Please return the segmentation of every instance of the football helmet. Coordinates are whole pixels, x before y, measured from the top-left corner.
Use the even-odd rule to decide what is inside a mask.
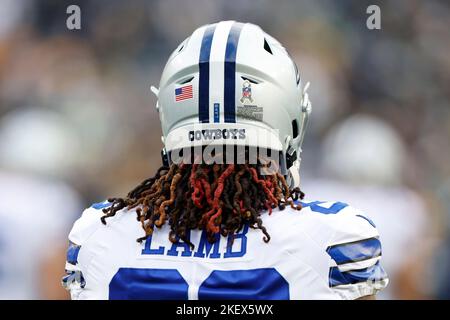
[[[197,29],[175,49],[169,58],[161,77],[159,88],[151,87],[158,99],[156,107],[159,113],[162,129],[163,154],[171,162],[173,150],[210,145],[235,145],[261,148],[279,152],[280,158],[280,168],[283,174],[289,178],[291,186],[298,185],[301,147],[311,109],[311,105],[306,90],[308,86],[302,87],[302,82],[296,65],[284,47],[275,39],[266,33],[257,25],[232,21],[224,21],[217,23],[203,26]]]
[[[401,184],[403,171],[407,157],[406,149],[401,137],[397,131],[384,120],[371,115],[358,113],[351,116],[332,127],[324,140],[322,147],[322,152],[328,156],[321,158],[321,170],[328,176],[344,181],[355,183],[376,184],[389,186]]]

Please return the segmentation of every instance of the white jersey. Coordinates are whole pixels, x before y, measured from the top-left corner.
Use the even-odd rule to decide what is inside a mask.
[[[105,203],[97,204],[86,210],[74,226],[69,236],[70,241],[66,266],[67,276],[63,278],[63,284],[70,290],[73,299],[319,299],[354,299],[377,293],[387,285],[388,280],[381,263],[381,245],[378,232],[373,222],[361,212],[341,202],[305,201],[301,211],[288,208],[262,214],[263,223],[271,237],[268,243],[263,242],[263,233],[259,230],[244,226],[233,238],[220,236],[214,244],[208,243],[205,233],[199,230],[191,231],[189,240],[195,245],[193,249],[183,242],[171,243],[168,238],[169,226],[165,225],[141,244],[136,241],[144,233],[134,211],[123,210],[107,220],[107,224],[103,225],[100,220]]]

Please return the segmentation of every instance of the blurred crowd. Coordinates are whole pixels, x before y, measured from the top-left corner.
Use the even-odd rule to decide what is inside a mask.
[[[379,227],[384,246],[386,267],[391,279],[390,288],[381,298],[413,299],[450,298],[450,90],[450,51],[449,2],[444,0],[352,1],[187,0],[75,1],[1,0],[0,5],[0,299],[67,298],[59,283],[64,267],[66,238],[71,226],[84,207],[112,196],[125,195],[129,189],[153,173],[160,166],[161,130],[150,85],[158,86],[159,78],[169,53],[198,26],[222,20],[233,20],[256,23],[284,45],[298,65],[303,81],[311,81],[310,95],[313,111],[302,154],[302,186],[307,196],[322,200],[342,200],[367,211]],[[368,30],[366,8],[378,2],[381,9],[381,30]],[[81,9],[81,30],[68,30],[66,7],[77,3]]]

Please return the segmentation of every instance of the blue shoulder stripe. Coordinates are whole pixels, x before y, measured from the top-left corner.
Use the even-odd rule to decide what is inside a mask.
[[[91,207],[92,208],[96,209],[97,210],[102,209],[108,207],[112,205],[112,202],[108,202],[106,199],[105,201],[97,203],[92,204]]]
[[[66,269],[66,274],[62,279],[62,286],[67,289],[69,289],[71,283],[79,283],[80,287],[83,288],[85,287],[86,283],[86,282],[83,275],[81,271],[67,271]]]
[[[347,263],[361,261],[366,260],[380,256],[382,252],[381,249],[381,243],[379,238],[376,237],[353,242],[346,243],[335,245],[328,247],[326,251],[336,263],[339,265]]]
[[[327,202],[325,201],[317,201],[309,202],[309,203],[297,200],[293,202],[296,204],[300,203],[301,204],[303,208],[305,208],[309,207],[311,211],[324,214],[336,214],[338,213],[345,208],[348,207],[348,204],[341,202],[333,202],[331,206],[327,208],[321,205]]]
[[[387,274],[381,265],[377,262],[376,264],[368,268],[343,272],[339,271],[338,267],[334,267],[330,268],[329,281],[329,287],[335,287],[341,285],[355,284],[357,283],[371,281],[380,281],[387,278]]]
[[[76,265],[78,262],[78,256],[81,246],[75,244],[71,242],[69,242],[69,247],[68,247],[66,259],[69,264]]]

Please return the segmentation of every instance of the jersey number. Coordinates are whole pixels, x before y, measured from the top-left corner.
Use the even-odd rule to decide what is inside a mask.
[[[284,300],[289,299],[289,286],[286,280],[273,268],[263,268],[259,269],[224,271],[213,271],[202,283],[198,289],[198,299],[214,300],[215,299],[247,299]],[[186,281],[176,269],[150,269],[128,268],[120,268],[111,281],[109,288],[109,298],[112,300],[142,299],[155,300],[188,300],[188,295],[189,286]]]

